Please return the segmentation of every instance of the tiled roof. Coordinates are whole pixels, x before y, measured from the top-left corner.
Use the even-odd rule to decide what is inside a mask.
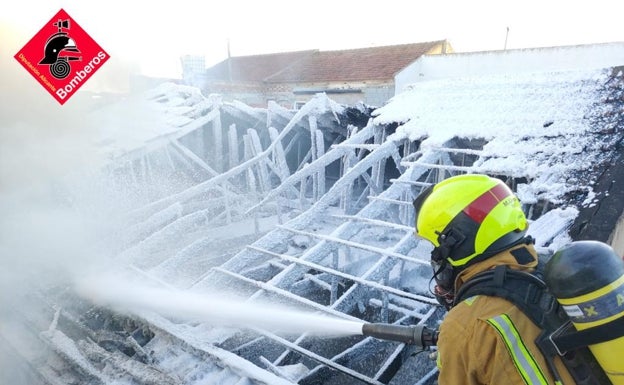
[[[384,80],[393,79],[396,73],[403,69],[409,64],[445,41],[436,41],[432,42],[376,47],[358,49],[334,51],[319,51],[300,61],[265,79],[265,81],[273,83],[294,82],[342,81],[375,80]]]
[[[237,82],[261,82],[268,77],[288,66],[314,54],[318,50],[301,51],[247,56],[232,57],[223,61],[208,69],[207,74],[209,79],[226,80],[231,80]],[[228,72],[231,71],[231,76]]]
[[[234,57],[225,60],[208,69],[207,74],[209,79],[224,80],[231,80],[235,82],[260,82],[279,83],[302,82],[337,81],[387,80],[394,78],[395,74],[412,62],[441,44],[446,44],[445,40],[431,42],[375,47],[348,50],[326,51],[312,50],[261,55]]]

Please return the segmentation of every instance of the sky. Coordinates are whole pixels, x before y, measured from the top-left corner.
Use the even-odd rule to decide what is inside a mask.
[[[102,2],[33,0],[29,2],[11,1],[0,15],[0,25],[4,43],[14,55],[61,7],[79,23],[112,57],[99,77],[115,81],[129,73],[179,78],[181,74],[180,56],[186,54],[204,55],[209,66],[227,58],[229,45],[231,55],[236,56],[311,49],[332,50],[422,42],[447,39],[456,52],[492,50],[509,49],[624,41],[624,30],[621,26],[621,7],[616,1],[602,0],[583,2],[526,0],[522,1],[458,0],[444,0],[429,2],[396,0],[374,1],[369,0],[313,1],[264,0],[230,0],[221,2],[181,0],[149,3],[112,0]],[[2,55],[1,60],[13,60],[11,56]]]

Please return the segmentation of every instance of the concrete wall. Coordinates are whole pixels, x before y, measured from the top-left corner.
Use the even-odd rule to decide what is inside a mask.
[[[291,108],[297,104],[302,104],[313,98],[316,93],[326,93],[330,98],[338,103],[352,105],[359,103],[363,103],[373,106],[380,106],[393,96],[394,92],[394,85],[390,82],[355,82],[351,83],[339,82],[324,82],[318,83],[277,84],[266,86],[264,96],[268,100],[272,100],[281,105],[286,107]]]
[[[605,68],[624,64],[624,42],[599,44],[558,47],[463,53],[440,55],[425,55],[418,59],[395,76],[395,93],[403,92],[408,85],[422,81],[446,78],[538,71],[555,71],[596,68]]]
[[[364,97],[365,104],[376,107],[380,107],[384,105],[390,98],[394,96],[394,84],[388,84],[386,85],[372,86],[365,89],[364,92],[365,96]]]

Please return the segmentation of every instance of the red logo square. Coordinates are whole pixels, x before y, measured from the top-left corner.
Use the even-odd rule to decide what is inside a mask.
[[[109,55],[62,9],[13,57],[55,98],[62,105],[109,59]]]

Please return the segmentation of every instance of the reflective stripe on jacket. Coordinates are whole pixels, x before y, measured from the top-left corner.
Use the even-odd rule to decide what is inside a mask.
[[[442,322],[438,344],[438,364],[440,372],[438,381],[440,385],[458,385],[497,384],[524,385],[557,384],[549,370],[546,361],[534,342],[541,330],[524,315],[521,310],[505,299],[481,295],[467,299],[450,310]],[[502,264],[509,265],[511,268],[530,271],[537,265],[535,249],[531,246],[523,246],[529,249],[535,260],[524,265],[518,264],[515,258],[507,251],[469,267],[457,276],[456,289],[476,274]],[[558,358],[555,363],[565,385],[576,384]]]
[[[503,340],[513,362],[524,381],[528,384],[535,384],[546,385],[548,384],[540,366],[536,361],[531,352],[526,347],[521,337],[519,332],[509,317],[505,314],[488,319],[488,323],[495,328]]]

